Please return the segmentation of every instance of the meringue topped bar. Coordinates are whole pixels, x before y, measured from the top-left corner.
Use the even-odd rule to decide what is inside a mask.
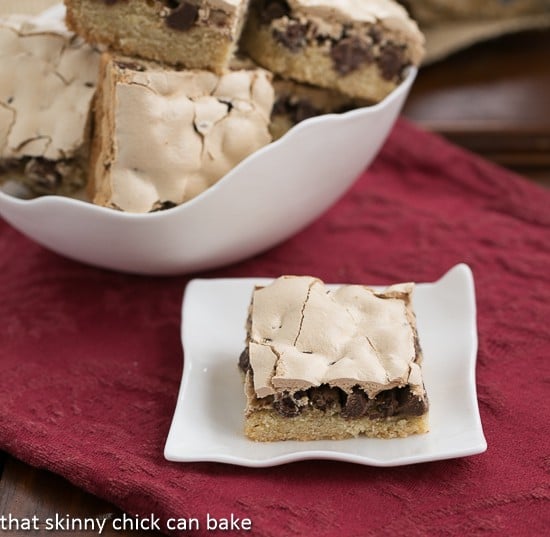
[[[35,194],[70,194],[84,186],[86,181],[91,109],[97,82],[99,59],[99,53],[55,21],[46,21],[36,18],[14,15],[0,19],[0,175],[7,179],[21,181]]]
[[[91,159],[90,197],[97,204],[128,212],[144,213],[173,207],[191,199],[215,183],[244,158],[271,141],[268,127],[274,96],[270,73],[262,69],[228,71],[220,76],[204,70],[173,70],[155,63],[106,54],[102,55],[102,65],[96,109],[96,130]]]
[[[260,65],[284,77],[298,81],[337,90],[350,96],[378,102],[391,92],[405,76],[407,67],[419,64],[424,52],[422,35],[416,24],[402,6],[392,0],[251,0],[250,13],[241,44],[245,51]]]
[[[258,441],[339,439],[361,436],[385,438],[403,437],[428,431],[428,404],[421,372],[422,356],[412,304],[413,283],[393,285],[380,292],[358,285],[348,285],[331,292],[319,279],[307,276],[282,276],[266,287],[257,287],[253,292],[247,324],[247,344],[238,362],[244,376],[247,405],[245,413],[245,433],[250,439]]]

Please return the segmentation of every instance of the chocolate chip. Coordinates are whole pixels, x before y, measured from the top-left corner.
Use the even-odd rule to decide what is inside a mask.
[[[331,388],[328,386],[321,386],[319,387],[313,388],[310,390],[309,397],[311,403],[313,407],[318,409],[324,411],[332,407],[338,403],[340,399],[340,394],[338,388]]]
[[[288,98],[278,98],[275,102],[273,106],[272,113],[273,116],[290,114],[290,103]]]
[[[399,414],[410,416],[418,416],[422,415],[426,412],[428,405],[426,399],[419,397],[411,392],[410,388],[408,386],[399,390],[397,396],[399,403]]]
[[[284,31],[277,29],[273,29],[273,38],[292,52],[297,52],[305,46],[308,26],[302,24],[297,21],[290,21]]]
[[[249,350],[247,346],[242,352],[240,355],[239,360],[239,367],[245,374],[250,368],[250,361]]]
[[[171,201],[160,201],[156,202],[153,208],[150,212],[157,212],[162,211],[173,208],[177,206],[177,204]]]
[[[311,102],[305,99],[279,98],[274,105],[272,114],[275,116],[278,115],[288,115],[292,123],[296,124],[304,120],[321,114],[323,112],[311,104]]]
[[[57,169],[56,162],[45,159],[40,157],[30,159],[26,164],[24,172],[26,176],[26,180],[30,182],[34,190],[37,192],[45,194],[51,194],[56,192],[61,185],[63,177],[62,173]]]
[[[348,74],[354,71],[364,64],[372,62],[375,59],[368,43],[356,36],[351,37],[347,37],[335,43],[332,47],[330,53],[334,68],[339,74],[344,75]]]
[[[307,100],[301,99],[295,104],[293,116],[293,122],[298,123],[304,120],[321,114],[321,111],[315,107]]]
[[[371,400],[366,413],[370,419],[375,419],[384,418],[392,416],[397,412],[399,404],[398,402],[396,390],[392,389],[393,390],[386,390],[379,393],[375,398]]]
[[[368,34],[374,44],[377,44],[381,42],[383,37],[383,33],[381,29],[377,26],[373,26],[369,29]]]
[[[185,31],[191,28],[198,18],[198,6],[183,1],[179,6],[170,13],[166,19],[166,25],[174,30]]]
[[[384,78],[389,81],[399,79],[402,73],[404,68],[407,64],[403,47],[391,43],[387,43],[381,47],[380,53],[376,61],[383,77]]]
[[[350,419],[362,417],[366,413],[369,403],[368,395],[357,387],[355,387],[352,393],[348,394],[341,412],[342,417]]]
[[[287,394],[274,402],[273,406],[282,416],[287,417],[292,417],[296,416],[300,414],[301,410],[294,398],[291,395]]]
[[[288,3],[284,0],[264,0],[263,4],[260,8],[260,13],[259,15],[261,23],[266,24],[270,24],[274,20],[289,15],[290,11]]]
[[[209,22],[213,25],[219,28],[222,28],[227,25],[228,15],[224,11],[220,10],[211,10],[209,17]]]

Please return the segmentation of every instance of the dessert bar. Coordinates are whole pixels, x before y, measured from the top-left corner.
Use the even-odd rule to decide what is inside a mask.
[[[88,155],[91,107],[96,86],[99,61],[99,53],[61,25],[25,16],[13,16],[0,18],[0,173],[4,179],[16,179],[21,181],[35,194],[69,194],[84,186],[86,179],[86,168]]]
[[[172,207],[191,199],[215,183],[244,158],[271,141],[268,127],[274,96],[270,73],[262,69],[228,71],[220,76],[209,71],[195,70],[172,70],[151,62],[116,56],[106,53],[102,57],[102,62],[96,109],[96,128],[91,160],[90,195],[95,203],[124,211],[143,213]]]
[[[338,439],[360,436],[391,438],[428,432],[428,403],[421,371],[422,356],[412,304],[413,283],[396,284],[380,292],[361,285],[343,286],[333,291],[328,289],[321,280],[307,276],[282,276],[266,287],[258,287],[254,290],[249,309],[246,347],[239,359],[239,367],[243,373],[247,403],[245,414],[245,433],[250,439],[258,441]]]
[[[416,24],[401,5],[391,0],[253,0],[241,44],[244,50],[260,65],[286,78],[337,90],[350,96],[378,102],[391,92],[403,79],[408,67],[419,64],[424,53],[423,37]]]
[[[65,0],[67,11],[67,24],[72,30],[85,37],[88,42],[105,44],[113,50],[126,55],[140,57],[187,68],[208,69],[220,73],[230,60],[241,32],[249,0]]]

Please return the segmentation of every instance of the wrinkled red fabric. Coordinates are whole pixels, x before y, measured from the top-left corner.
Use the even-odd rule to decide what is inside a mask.
[[[392,468],[377,468],[330,461],[309,461],[258,470],[215,463],[174,464],[163,460],[163,449],[176,400],[183,363],[179,337],[181,298],[189,276],[162,278],[130,276],[81,265],[51,253],[0,221],[0,448],[32,465],[49,469],[129,512],[157,516],[164,522],[170,517],[227,517],[231,514],[252,519],[252,534],[267,537],[289,535],[344,536],[393,535],[543,535],[550,526],[550,435],[548,414],[550,343],[550,192],[399,120],[377,160],[342,199],[312,225],[272,250],[233,266],[200,274],[204,277],[277,276],[284,273],[312,274],[329,281],[381,284],[404,280],[433,281],[458,262],[466,262],[473,268],[478,304],[479,348],[477,370],[478,398],[489,451],[477,456]],[[209,535],[203,523],[200,530],[180,534]]]

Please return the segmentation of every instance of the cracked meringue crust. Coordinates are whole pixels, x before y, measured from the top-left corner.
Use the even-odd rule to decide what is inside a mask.
[[[253,0],[241,42],[241,47],[260,65],[286,78],[338,91],[352,97],[377,103],[390,93],[404,78],[408,67],[419,65],[424,53],[424,38],[417,26],[402,6],[392,0]]]
[[[40,20],[27,16],[16,15],[0,18],[0,173],[10,179],[17,179],[23,182],[36,194],[69,194],[85,185],[90,131],[91,107],[96,86],[99,61],[99,53],[58,23]]]
[[[90,0],[65,0],[68,27],[92,43],[102,44],[119,53],[192,69],[205,69],[221,73],[232,57],[244,23],[248,0],[110,0],[106,1]]]
[[[124,211],[142,213],[172,207],[191,199],[215,183],[244,158],[271,141],[268,127],[274,96],[270,73],[262,69],[228,71],[219,76],[209,71],[187,70],[181,71],[171,70],[154,63],[106,54],[102,56],[101,80],[96,108],[96,131],[91,161],[90,196],[95,203]]]
[[[247,345],[240,358],[239,365],[244,376],[247,405],[245,416],[245,432],[248,437],[257,441],[335,439],[359,436],[390,438],[428,432],[428,403],[421,372],[422,356],[412,304],[413,283],[392,285],[380,293],[361,285],[349,285],[330,292],[320,279],[303,276],[282,276],[266,287],[254,289],[247,324]]]

